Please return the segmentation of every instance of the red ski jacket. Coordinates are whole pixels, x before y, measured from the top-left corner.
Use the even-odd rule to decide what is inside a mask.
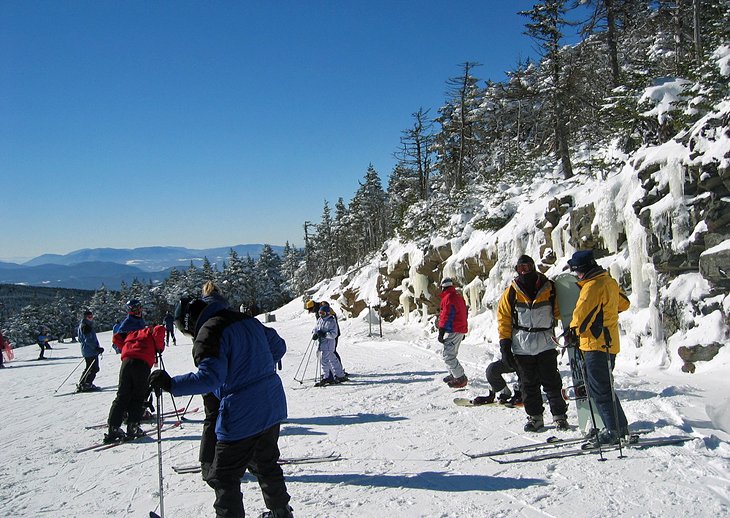
[[[121,359],[133,358],[143,360],[152,368],[156,361],[156,353],[164,351],[164,341],[166,332],[165,327],[161,325],[157,325],[128,333],[122,345]]]
[[[463,298],[456,290],[453,286],[448,286],[440,295],[441,299],[440,308],[439,327],[450,333],[454,332],[466,334],[468,330],[467,319],[467,310],[465,302]]]

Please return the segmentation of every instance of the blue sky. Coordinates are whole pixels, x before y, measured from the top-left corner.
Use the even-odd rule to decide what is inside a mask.
[[[447,78],[460,75],[460,64],[468,60],[483,64],[474,73],[482,79],[504,80],[504,72],[535,52],[533,42],[523,34],[525,19],[515,12],[532,7],[532,1],[511,0],[225,1],[58,1],[4,0],[0,6],[0,165],[2,181],[2,216],[0,220],[0,260],[99,247],[129,248],[158,245],[198,248],[248,243],[293,244],[301,247],[304,220],[319,221],[325,199],[332,204],[341,196],[348,203],[371,162],[386,186],[402,131],[412,125],[412,114],[422,106],[434,113],[444,103]]]

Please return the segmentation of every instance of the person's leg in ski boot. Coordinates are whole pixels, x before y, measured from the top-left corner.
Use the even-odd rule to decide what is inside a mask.
[[[462,366],[457,358],[460,344],[464,336],[462,333],[448,333],[444,335],[442,356],[445,363],[446,364],[453,379],[447,382],[448,387],[459,388],[466,386],[467,380]]]
[[[219,414],[220,400],[212,393],[207,393],[202,396],[205,414],[199,450],[199,461],[201,465],[201,474],[203,481],[207,480],[215,456],[215,452],[217,441],[217,437],[215,431],[215,427]]]
[[[612,381],[609,377],[613,375],[608,369],[606,353],[601,351],[584,351],[584,358],[590,393],[606,429],[612,431],[616,437],[628,435],[628,422],[618,397],[615,398],[618,421],[614,415],[613,399],[611,390]],[[615,361],[615,355],[609,355],[612,369]],[[612,440],[615,438],[609,434],[604,433],[604,438]]]
[[[562,379],[559,372],[557,363],[558,351],[553,349],[538,354],[536,358],[539,374],[543,389],[547,397],[552,416],[557,429],[562,430],[568,430],[567,414],[568,406],[562,395]]]
[[[240,484],[253,455],[257,436],[235,441],[225,442],[217,441],[215,448],[214,459],[208,473],[207,483],[215,492],[215,500],[213,506],[216,512],[216,517],[237,518],[245,516],[242,494]]]
[[[132,396],[133,387],[132,372],[130,365],[131,359],[125,359],[122,363],[120,368],[118,386],[116,396],[110,408],[109,412],[108,423],[110,430],[120,429],[126,414],[128,420],[128,409]]]
[[[290,497],[287,490],[282,469],[278,462],[280,455],[278,444],[280,425],[276,424],[258,436],[254,449],[253,457],[248,466],[249,470],[258,480],[266,507],[270,510],[262,514],[263,517],[289,518],[293,516],[289,505]]]
[[[517,366],[521,383],[524,406],[525,411],[528,417],[528,422],[523,429],[526,431],[538,431],[543,428],[544,424],[542,416],[544,409],[540,387],[540,380],[536,357],[528,355],[515,355],[515,359]]]
[[[145,411],[149,392],[148,378],[151,370],[148,364],[143,360],[133,359],[130,363],[130,375],[132,382],[132,386],[129,399],[127,420],[128,426],[128,434],[137,436],[144,435],[139,426]]]

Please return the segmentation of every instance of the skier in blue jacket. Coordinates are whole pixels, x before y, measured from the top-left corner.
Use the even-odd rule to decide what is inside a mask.
[[[99,387],[95,386],[93,382],[99,370],[99,355],[105,351],[100,345],[94,328],[92,311],[86,310],[80,323],[77,332],[81,348],[81,352],[85,361],[86,367],[77,385],[78,392],[86,392],[99,390]]]
[[[214,435],[204,433],[201,443],[200,459],[204,479],[215,491],[214,507],[218,517],[244,517],[244,510],[240,482],[247,469],[257,477],[268,511],[260,517],[291,518],[290,497],[287,491],[282,470],[278,462],[279,456],[278,441],[281,422],[288,416],[283,384],[276,372],[276,365],[286,352],[286,343],[276,332],[255,319],[228,308],[225,302],[183,298],[178,304],[175,313],[175,325],[184,334],[194,338],[193,357],[197,371],[173,377],[161,369],[150,374],[150,387],[156,391],[163,390],[179,396],[203,393],[206,413],[218,406]]]

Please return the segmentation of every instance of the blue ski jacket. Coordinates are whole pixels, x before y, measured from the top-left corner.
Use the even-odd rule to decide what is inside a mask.
[[[219,441],[234,441],[253,436],[284,420],[287,416],[287,407],[283,385],[276,371],[276,364],[286,353],[286,343],[275,331],[257,320],[226,308],[219,302],[213,302],[204,309],[197,321],[193,355],[197,371],[171,378],[171,394],[178,396],[212,393],[221,401],[215,429]]]
[[[80,323],[77,332],[81,348],[81,353],[84,358],[91,358],[99,355],[99,344],[97,336],[93,326],[93,322],[85,318]]]

